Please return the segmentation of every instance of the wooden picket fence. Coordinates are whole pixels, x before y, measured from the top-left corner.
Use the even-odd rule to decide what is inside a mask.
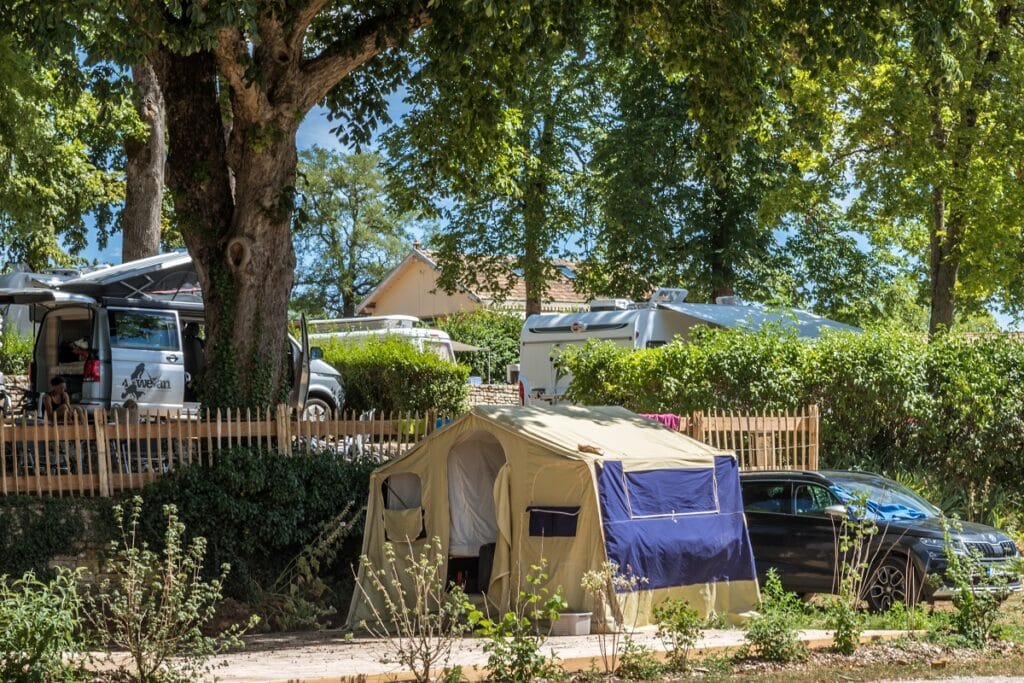
[[[123,491],[136,490],[177,467],[199,462],[212,462],[220,450],[236,447],[274,448],[288,455],[298,452],[312,452],[344,458],[369,457],[383,462],[402,454],[435,429],[438,423],[435,413],[419,414],[407,413],[383,415],[343,415],[336,419],[313,421],[296,419],[285,405],[275,409],[218,411],[198,416],[177,410],[127,414],[123,410],[97,411],[88,419],[82,414],[72,414],[66,422],[57,425],[25,418],[0,422],[0,454],[0,495],[23,494],[66,496],[110,496]]]
[[[444,422],[435,414],[343,415],[335,419],[316,421],[296,419],[285,405],[275,409],[219,411],[198,416],[176,410],[127,415],[123,410],[97,411],[88,420],[83,414],[74,414],[66,423],[56,425],[24,418],[0,422],[0,495],[23,494],[66,496],[108,496],[137,489],[178,467],[199,462],[212,463],[220,450],[236,447],[274,448],[288,455],[299,452],[323,454],[341,458],[370,457],[382,462],[403,454]],[[725,411],[696,412],[680,419],[679,430],[709,445],[736,452],[742,469],[818,469],[818,407],[813,405],[791,413],[737,414]]]
[[[691,437],[715,447],[735,452],[741,469],[749,470],[778,469],[817,470],[819,466],[819,412],[817,404],[786,412],[737,414],[732,411],[712,410],[707,412],[699,411],[681,419],[680,430]]]

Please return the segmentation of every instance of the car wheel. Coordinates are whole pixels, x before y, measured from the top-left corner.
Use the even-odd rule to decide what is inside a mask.
[[[867,584],[865,598],[869,608],[875,612],[886,612],[896,603],[906,604],[909,586],[919,584],[914,578],[916,573],[909,561],[903,558],[891,557],[884,561],[874,569]]]
[[[307,399],[305,407],[302,414],[302,419],[308,421],[325,421],[332,418],[333,413],[333,409],[329,403],[322,399],[313,397]]]

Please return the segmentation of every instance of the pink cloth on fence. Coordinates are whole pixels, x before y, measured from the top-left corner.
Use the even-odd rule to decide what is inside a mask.
[[[659,422],[665,426],[675,431],[679,431],[681,421],[681,417],[676,414],[667,413],[665,414],[639,414],[642,416]]]

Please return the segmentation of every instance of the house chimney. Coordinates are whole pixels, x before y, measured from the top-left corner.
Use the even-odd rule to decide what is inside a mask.
[[[419,240],[414,240],[413,244],[413,248],[415,249],[419,249],[421,246],[421,244]]]

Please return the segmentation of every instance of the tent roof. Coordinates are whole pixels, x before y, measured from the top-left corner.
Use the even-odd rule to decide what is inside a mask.
[[[716,455],[731,455],[731,452],[713,448],[651,420],[620,407],[590,407],[562,405],[558,406],[476,406],[452,425],[471,419],[481,419],[513,435],[537,443],[566,457],[589,461],[599,461],[606,458],[641,463],[671,462],[678,467],[711,467]],[[405,460],[432,443],[434,437],[429,437],[392,463]],[[440,436],[446,428],[434,433]]]

